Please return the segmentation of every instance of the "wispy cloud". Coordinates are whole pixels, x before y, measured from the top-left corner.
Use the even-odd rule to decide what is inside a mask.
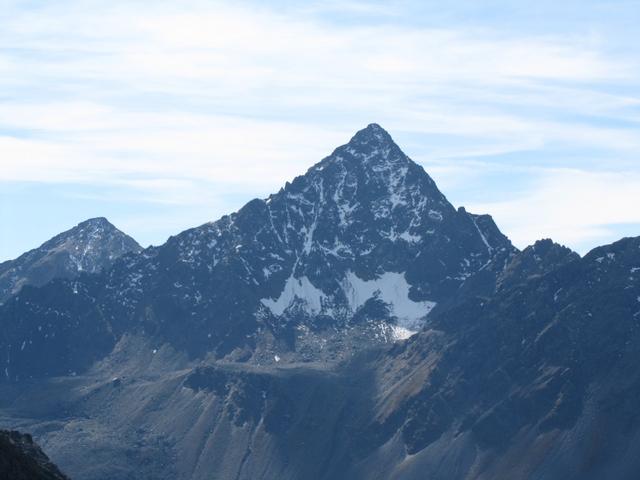
[[[532,186],[519,195],[494,202],[472,205],[475,210],[492,212],[493,216],[509,233],[512,241],[522,248],[537,238],[552,238],[557,241],[572,246],[582,253],[593,247],[596,242],[615,241],[619,236],[616,230],[620,225],[635,225],[640,227],[640,211],[637,207],[640,203],[640,172],[591,172],[567,169],[554,169],[545,172],[537,178]]]
[[[550,185],[559,168],[584,168],[606,157],[614,169],[632,169],[640,149],[637,124],[640,119],[639,57],[623,49],[592,25],[582,30],[573,25],[566,32],[503,28],[481,19],[459,25],[450,20],[422,22],[408,16],[421,5],[409,1],[391,7],[379,2],[321,2],[268,8],[258,3],[198,2],[108,2],[23,3],[9,1],[0,14],[0,148],[0,182],[74,183],[126,190],[128,198],[160,204],[203,205],[213,200],[206,190],[215,190],[217,199],[240,192],[264,194],[310,166],[368,122],[377,121],[390,130],[415,158],[444,178],[454,198],[493,208],[509,233],[521,243],[534,240],[535,221],[528,232],[517,226],[503,204],[485,204],[465,195],[465,187],[445,172],[455,166],[463,177],[484,179],[473,170],[492,163],[533,181],[527,199],[539,200],[540,194],[568,205],[582,196],[567,196]],[[587,228],[603,224],[586,220],[565,237],[576,244],[594,238]],[[508,181],[499,186],[488,181],[486,188],[516,195]],[[520,167],[541,167],[533,173],[521,173]]]

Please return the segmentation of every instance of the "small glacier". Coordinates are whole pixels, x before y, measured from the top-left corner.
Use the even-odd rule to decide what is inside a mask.
[[[421,327],[423,318],[435,307],[436,303],[431,301],[414,301],[409,298],[410,286],[406,280],[404,273],[396,272],[386,272],[377,278],[370,280],[362,280],[353,272],[347,271],[342,284],[351,311],[355,312],[371,298],[377,298],[387,304],[391,315],[396,317],[399,327],[414,332]]]
[[[412,335],[422,326],[424,319],[437,303],[430,301],[414,301],[409,298],[409,292],[411,287],[406,280],[404,272],[385,272],[377,278],[366,280],[361,279],[353,271],[347,271],[345,276],[340,285],[346,297],[348,312],[355,313],[369,300],[375,298],[385,303],[388,307],[390,314],[398,319],[394,331],[395,339],[405,339]],[[284,289],[277,299],[265,298],[261,299],[261,303],[275,315],[280,316],[292,305],[297,302],[310,315],[318,314],[330,304],[336,305],[323,291],[314,286],[306,276],[299,278],[290,276],[285,283]]]
[[[287,308],[293,304],[296,299],[300,300],[304,305],[304,310],[311,315],[321,313],[322,307],[322,301],[326,299],[326,295],[312,284],[306,276],[297,279],[291,275],[286,282],[283,291],[276,300],[265,298],[261,299],[261,303],[271,311],[274,315],[278,316],[282,315]]]

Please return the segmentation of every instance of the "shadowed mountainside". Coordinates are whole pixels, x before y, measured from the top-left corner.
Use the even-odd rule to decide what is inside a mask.
[[[0,479],[7,480],[67,480],[67,477],[60,472],[57,467],[50,462],[48,458],[42,451],[33,441],[30,435],[26,435],[15,431],[10,431],[0,430]]]

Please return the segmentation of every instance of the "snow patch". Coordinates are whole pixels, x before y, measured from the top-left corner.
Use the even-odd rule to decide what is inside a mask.
[[[277,299],[265,298],[261,299],[261,303],[271,311],[275,315],[279,316],[283,314],[285,310],[293,304],[297,298],[303,305],[303,309],[310,314],[318,314],[322,309],[322,302],[326,297],[324,293],[313,285],[306,276],[299,278],[295,278],[291,275],[286,282],[283,291]]]
[[[391,206],[391,210],[394,210],[396,207],[401,206],[405,206],[408,204],[407,203],[402,197],[399,193],[394,192],[390,192],[389,199]]]
[[[387,304],[390,314],[397,318],[398,326],[414,332],[422,326],[424,317],[432,310],[436,303],[429,301],[414,301],[409,298],[410,285],[406,281],[404,273],[396,272],[386,272],[376,279],[370,280],[362,280],[354,273],[349,270],[341,284],[351,310],[355,312],[366,303],[369,299],[376,298]]]
[[[395,341],[406,340],[418,332],[407,329],[397,325],[392,325],[392,336]]]
[[[398,234],[398,238],[402,239],[409,243],[417,243],[421,241],[422,237],[419,235],[410,234],[407,230],[399,235]]]
[[[443,220],[443,216],[441,212],[436,210],[430,209],[428,213],[428,216],[432,219],[437,221],[441,221]]]
[[[399,239],[401,239],[408,243],[416,243],[420,242],[423,238],[419,235],[412,234],[407,231],[398,234],[392,226],[391,232],[380,232],[382,236],[395,243]]]

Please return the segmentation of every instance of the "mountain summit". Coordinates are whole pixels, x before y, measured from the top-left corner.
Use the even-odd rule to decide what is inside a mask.
[[[115,260],[126,253],[140,251],[141,247],[130,237],[119,230],[103,217],[98,217],[81,222],[76,226],[54,237],[37,248],[27,252],[16,259],[0,263],[0,303],[15,294],[25,285],[41,286],[56,278],[73,278],[82,272],[95,273],[112,265]]]
[[[375,159],[380,160],[393,150],[397,153],[402,153],[397,145],[393,140],[390,134],[380,126],[378,124],[372,123],[365,128],[357,132],[346,145],[338,148],[337,150],[346,150],[363,160]]]

